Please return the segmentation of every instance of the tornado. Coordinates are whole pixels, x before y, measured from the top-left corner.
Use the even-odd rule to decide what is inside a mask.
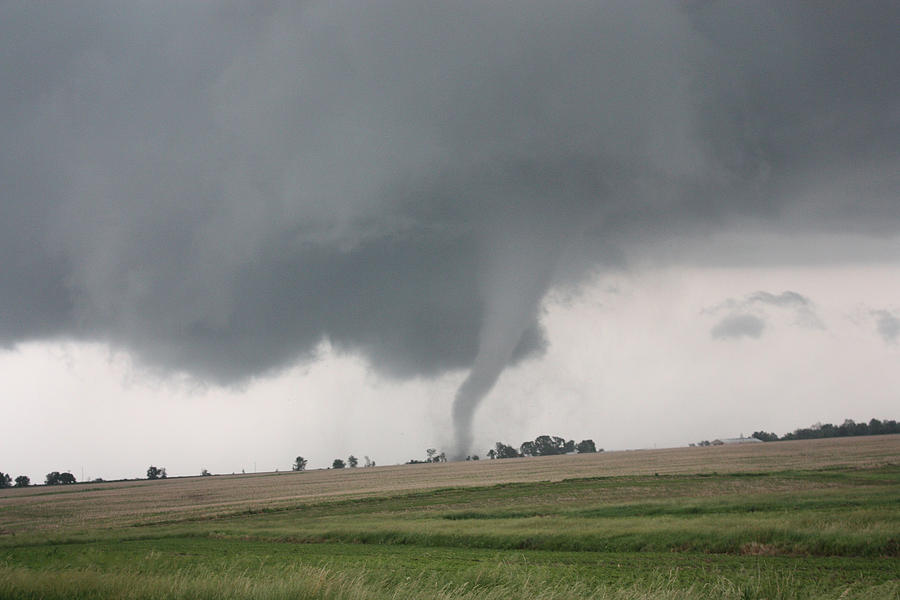
[[[514,361],[517,347],[526,331],[539,326],[539,314],[541,302],[552,282],[554,270],[565,248],[565,232],[571,233],[574,228],[571,222],[544,223],[540,229],[520,224],[500,233],[491,245],[483,288],[484,308],[477,353],[468,375],[456,392],[452,407],[454,439],[450,457],[460,461],[472,452],[473,446],[473,426],[475,414],[484,399],[490,392],[507,366]]]

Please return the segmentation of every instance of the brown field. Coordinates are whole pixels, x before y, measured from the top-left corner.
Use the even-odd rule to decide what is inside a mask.
[[[0,490],[0,533],[65,530],[72,531],[106,525],[123,525],[178,520],[409,490],[486,485],[515,482],[556,481],[572,478],[633,475],[756,472],[817,469],[833,467],[870,467],[900,463],[900,434],[890,435],[779,442],[698,448],[622,451],[593,454],[434,464],[389,466],[370,468],[175,478],[153,481],[142,480],[53,487],[37,486],[28,488]]]

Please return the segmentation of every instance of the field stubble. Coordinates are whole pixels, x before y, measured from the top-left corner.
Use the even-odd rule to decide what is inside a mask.
[[[385,466],[366,469],[319,470],[204,477],[183,477],[152,481],[140,480],[59,487],[34,486],[30,488],[0,490],[0,512],[3,532],[15,532],[42,529],[55,530],[211,517],[249,510],[282,508],[304,503],[355,498],[407,491],[452,487],[474,487],[505,483],[555,481],[573,478],[654,475],[766,472],[799,469],[805,470],[844,467],[860,468],[900,463],[900,434],[893,435],[693,448],[622,451],[591,454],[434,464]]]

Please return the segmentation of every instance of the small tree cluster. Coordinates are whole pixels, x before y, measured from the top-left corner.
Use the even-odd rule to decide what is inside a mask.
[[[495,447],[489,450],[487,454],[490,459],[516,458],[526,456],[545,456],[558,455],[576,452],[581,453],[603,452],[602,448],[598,450],[593,440],[589,439],[583,440],[577,444],[572,440],[567,440],[558,436],[541,435],[531,441],[523,442],[518,449],[501,442],[496,442]]]
[[[417,464],[438,463],[447,462],[447,458],[445,452],[438,453],[437,449],[433,448],[428,448],[426,451],[426,458],[423,460],[412,459],[406,462],[406,464]]]
[[[445,452],[439,452],[434,448],[426,449],[426,462],[431,463],[440,463],[447,462],[447,458]]]
[[[573,440],[566,440],[558,436],[540,435],[533,441],[523,442],[520,446],[520,454],[523,456],[545,456],[565,454],[575,451],[575,444]]]
[[[162,479],[166,479],[167,477],[166,468],[159,468],[151,465],[147,470],[147,479],[151,480]]]
[[[13,481],[10,475],[2,472],[0,472],[0,488],[6,488],[11,487]],[[28,487],[30,484],[30,478],[25,475],[20,475],[15,478],[15,487]]]
[[[305,458],[301,456],[297,456],[292,466],[292,470],[299,472],[305,470],[308,462]]]
[[[578,443],[575,447],[576,451],[580,454],[585,453],[594,453],[598,452],[595,442],[591,439],[586,439]],[[602,452],[603,448],[598,451]]]
[[[489,458],[496,459],[515,458],[521,456],[515,448],[498,441],[495,444],[495,448],[488,451]]]
[[[61,473],[57,471],[52,472],[47,474],[45,478],[45,485],[67,485],[76,483],[76,478],[71,473],[67,472]]]

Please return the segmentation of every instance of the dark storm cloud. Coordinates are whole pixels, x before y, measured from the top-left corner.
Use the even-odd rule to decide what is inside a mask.
[[[783,3],[705,2],[354,2],[245,4],[117,3],[5,3],[0,10],[0,211],[0,344],[60,337],[104,340],[131,349],[147,363],[228,382],[281,367],[313,354],[321,339],[365,357],[377,370],[399,376],[425,376],[480,363],[466,389],[477,395],[490,388],[503,366],[544,347],[537,311],[546,289],[638,252],[753,223],[780,233],[854,231],[862,235],[896,235],[900,218],[900,35],[900,4],[884,2]]]
[[[872,316],[875,318],[877,331],[878,333],[886,343],[895,344],[900,336],[900,318],[891,311],[883,310],[872,311]]]
[[[715,339],[735,339],[743,337],[758,338],[760,337],[765,327],[765,323],[760,317],[750,314],[733,314],[725,317],[716,324],[711,330],[711,336]]]

